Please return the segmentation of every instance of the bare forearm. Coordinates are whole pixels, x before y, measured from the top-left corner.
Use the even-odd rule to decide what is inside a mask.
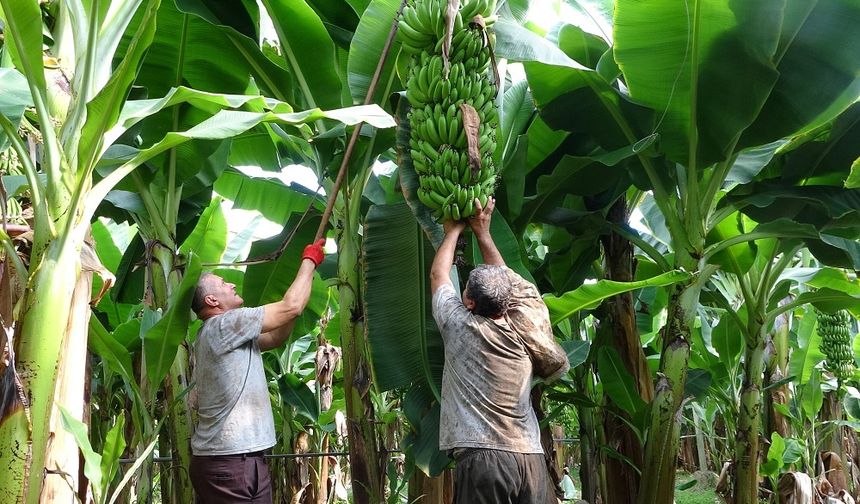
[[[436,253],[431,268],[430,276],[431,286],[431,291],[435,292],[437,288],[447,282],[450,282],[450,270],[453,263],[459,233],[447,233]]]
[[[295,326],[297,318],[293,318],[284,325],[263,335],[259,339],[261,351],[264,351],[279,347],[285,343],[289,338]]]
[[[268,304],[264,306],[263,332],[270,334],[293,321],[302,313],[308,303],[312,287],[315,266],[312,261],[307,259],[302,261],[296,277],[280,301]]]
[[[485,264],[505,266],[505,262],[488,231],[486,233],[475,234]]]
[[[316,266],[311,260],[304,259],[301,263],[295,279],[285,293],[283,299],[291,305],[297,307],[299,313],[304,310],[309,300],[313,282],[313,277]]]

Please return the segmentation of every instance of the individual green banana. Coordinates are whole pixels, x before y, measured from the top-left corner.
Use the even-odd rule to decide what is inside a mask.
[[[460,211],[459,206],[455,204],[450,206],[451,210],[451,218],[456,221],[462,220],[461,219],[461,215]]]

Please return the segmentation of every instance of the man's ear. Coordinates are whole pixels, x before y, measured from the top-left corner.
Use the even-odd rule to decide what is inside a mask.
[[[464,302],[464,306],[470,311],[473,311],[475,307],[475,301],[470,298],[467,297]]]
[[[204,298],[204,302],[209,306],[213,307],[217,307],[219,305],[219,301],[218,300],[215,296],[210,294],[211,295],[206,295]]]

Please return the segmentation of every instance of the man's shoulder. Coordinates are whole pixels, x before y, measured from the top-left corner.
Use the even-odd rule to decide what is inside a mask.
[[[242,307],[234,308],[220,314],[214,316],[204,321],[204,325],[208,323],[216,323],[214,324],[222,323],[227,320],[258,317],[262,315],[264,309],[262,306],[256,307],[246,307]]]

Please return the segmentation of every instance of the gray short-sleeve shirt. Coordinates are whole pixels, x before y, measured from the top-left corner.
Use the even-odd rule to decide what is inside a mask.
[[[193,454],[200,456],[207,456],[254,452],[273,447],[276,441],[270,399],[258,341],[262,329],[263,307],[234,309],[205,321],[194,344],[195,363],[194,376],[197,391],[198,423],[191,441]]]
[[[433,297],[433,313],[442,335],[445,347],[440,425],[440,450],[466,447],[495,449],[521,453],[543,453],[538,424],[530,399],[530,388],[533,370],[531,357],[524,341],[510,326],[505,318],[496,320],[474,315],[464,305],[451,284],[445,284],[438,288]]]

